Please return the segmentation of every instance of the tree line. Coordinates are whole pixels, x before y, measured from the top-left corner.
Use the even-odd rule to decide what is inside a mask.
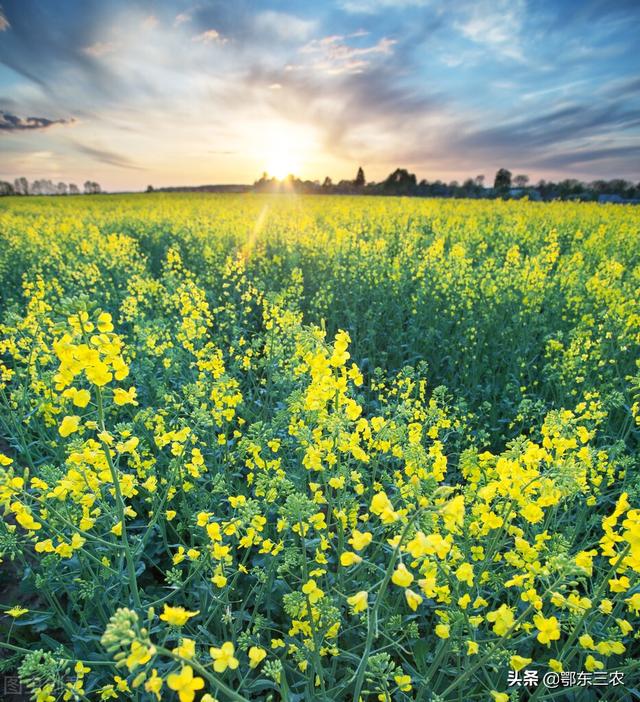
[[[397,168],[380,182],[367,182],[363,168],[359,167],[354,180],[340,180],[335,184],[328,175],[322,183],[316,180],[303,180],[291,174],[282,180],[265,174],[251,186],[233,185],[185,186],[158,188],[158,191],[244,192],[252,190],[256,192],[291,192],[315,194],[340,194],[399,195],[424,197],[477,198],[493,198],[514,199],[527,197],[531,200],[573,200],[629,203],[640,204],[640,182],[636,184],[623,179],[597,180],[587,183],[574,179],[567,179],[556,182],[548,180],[539,180],[534,186],[526,174],[512,174],[507,168],[500,168],[494,176],[493,185],[486,185],[484,174],[462,181],[418,180],[416,175],[403,168]],[[25,177],[19,177],[12,182],[0,181],[0,196],[15,195],[79,195],[81,190],[74,183],[54,182],[48,179],[38,179],[30,183]],[[83,194],[98,194],[103,192],[99,183],[87,179],[83,186]],[[147,192],[154,192],[153,186],[147,186]]]
[[[403,168],[397,168],[381,182],[367,182],[361,166],[353,180],[341,180],[335,184],[328,175],[322,183],[318,181],[302,180],[292,175],[280,180],[265,173],[252,185],[256,192],[287,192],[345,194],[392,195],[464,198],[520,198],[527,197],[532,200],[551,200],[555,199],[591,201],[640,202],[640,182],[636,184],[622,179],[598,180],[587,183],[574,179],[566,179],[558,182],[542,180],[533,185],[526,174],[512,174],[507,168],[500,168],[494,176],[493,185],[486,185],[484,175],[466,179],[461,183],[457,181],[445,182],[441,180],[429,181],[425,179],[418,181],[416,175]]]
[[[6,181],[0,181],[0,196],[19,195],[17,196],[38,195],[76,195],[80,194],[80,190],[75,183],[54,182],[48,179],[37,179],[30,183],[25,177],[20,177],[15,179],[13,183]],[[83,190],[84,194],[98,194],[102,192],[101,186],[97,182],[88,180],[83,184]]]

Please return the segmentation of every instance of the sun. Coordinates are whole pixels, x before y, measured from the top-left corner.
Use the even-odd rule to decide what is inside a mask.
[[[270,175],[282,180],[291,174],[296,175],[299,173],[301,165],[299,160],[292,154],[285,151],[273,155],[267,163],[266,171]]]
[[[285,126],[280,124],[263,131],[261,151],[262,155],[263,169],[268,175],[281,180],[291,174],[300,177],[302,169],[307,165],[315,147],[313,138],[308,131],[295,124]]]

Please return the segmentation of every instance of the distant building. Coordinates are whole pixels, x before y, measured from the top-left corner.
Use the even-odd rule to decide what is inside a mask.
[[[640,199],[636,198],[624,198],[618,194],[600,194],[598,197],[598,202],[601,203],[626,204],[640,204]]]

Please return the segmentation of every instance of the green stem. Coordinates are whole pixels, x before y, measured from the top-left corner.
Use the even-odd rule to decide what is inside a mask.
[[[28,447],[28,442],[20,424],[15,417],[10,405],[9,401],[3,388],[0,388],[0,393],[4,403],[7,407],[9,416],[14,424],[15,430],[19,437],[21,442],[21,449],[28,461],[30,469],[35,472],[35,463]]]
[[[97,661],[85,660],[73,658],[59,658],[58,660],[72,663],[81,662],[85,665],[90,666],[111,666],[114,664],[110,661]],[[32,651],[26,648],[0,641],[0,648],[2,648],[24,654],[32,653]]]
[[[135,606],[141,611],[142,605],[138,588],[134,562],[128,540],[125,516],[125,508],[124,501],[120,487],[118,475],[112,460],[111,453],[108,445],[101,438],[100,440],[105,454],[112,478],[116,495],[116,501],[121,527],[121,539],[127,565],[130,592],[133,598]],[[106,432],[104,420],[103,398],[101,389],[97,387],[97,398],[99,425],[101,432]]]
[[[423,510],[419,509],[414,513],[405,526],[401,534],[399,541],[393,551],[383,579],[378,590],[375,603],[368,617],[368,628],[364,651],[356,672],[356,679],[353,697],[353,702],[359,702],[360,695],[365,676],[367,660],[368,660],[377,626],[377,617],[379,608],[384,594],[391,579],[397,557],[407,533],[414,522]]]
[[[323,698],[326,698],[326,690],[319,649],[319,643],[316,629],[313,618],[313,608],[309,596],[305,595],[306,600],[310,626],[312,634],[312,638],[314,647],[313,654],[315,672],[320,681]],[[303,575],[305,583],[309,580],[308,574],[306,541],[304,537],[304,530],[302,522],[300,520],[298,523],[300,531],[300,538],[302,546],[303,560],[302,564],[303,568]]]

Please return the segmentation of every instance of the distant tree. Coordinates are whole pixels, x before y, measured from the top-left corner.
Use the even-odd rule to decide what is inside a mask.
[[[590,186],[597,194],[605,194],[609,192],[609,185],[607,181],[601,180],[596,180],[591,183]]]
[[[327,190],[333,185],[333,181],[327,176],[322,182],[322,187],[326,190]]]
[[[0,196],[4,196],[13,195],[15,192],[14,186],[10,182],[4,181],[0,181]]]
[[[63,182],[59,182],[57,186],[57,194],[60,195],[67,195],[68,189],[68,185]]]
[[[146,191],[148,193],[154,192],[154,188],[151,184],[147,186]]]
[[[569,198],[574,199],[579,199],[584,189],[583,184],[576,179],[566,179],[559,182],[556,187],[558,195],[561,199],[565,199]]]
[[[101,189],[100,185],[96,182],[87,180],[84,184],[84,194],[97,194],[101,193]]]
[[[633,190],[633,184],[630,182],[623,179],[614,179],[608,182],[610,192],[615,193],[619,193],[623,197],[627,197],[629,191]]]
[[[269,174],[265,171],[261,174],[261,178],[254,182],[254,187],[259,190],[264,190],[268,189],[274,185],[275,179],[269,178]]]
[[[477,188],[476,184],[474,179],[468,177],[463,183],[461,189],[461,194],[464,196],[471,196],[475,195]]]
[[[477,175],[474,180],[475,180],[475,183],[478,188],[484,188],[485,175],[481,174],[482,175]]]
[[[335,186],[337,192],[342,193],[352,193],[354,190],[354,185],[352,180],[343,179],[338,182]]]
[[[51,180],[47,179],[39,179],[32,182],[30,190],[31,194],[36,195],[53,195],[57,193],[57,187]]]
[[[366,184],[365,175],[362,167],[359,167],[357,173],[356,177],[354,181],[354,186],[361,188]]]
[[[525,174],[519,174],[514,177],[513,182],[514,186],[518,188],[525,188],[529,182],[529,176]]]
[[[405,169],[398,168],[389,175],[382,185],[383,189],[388,192],[402,193],[407,194],[414,190],[417,185],[417,180],[415,174],[410,173]]]
[[[78,186],[74,183],[70,183],[68,189],[69,195],[78,195],[80,191],[79,192]]]
[[[503,193],[508,191],[511,187],[511,183],[512,175],[510,171],[501,167],[497,172],[495,176],[494,183],[494,189],[499,192]]]
[[[20,195],[29,195],[29,183],[25,177],[20,177],[15,179],[14,186],[15,194]]]
[[[437,179],[431,183],[431,194],[438,196],[446,196],[446,184],[442,181]]]

